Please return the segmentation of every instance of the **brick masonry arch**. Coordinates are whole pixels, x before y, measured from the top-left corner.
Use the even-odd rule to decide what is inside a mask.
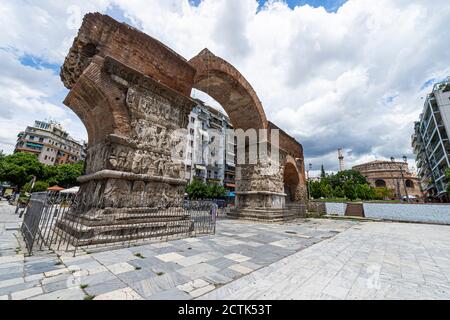
[[[303,162],[301,158],[295,158],[290,154],[286,154],[283,165],[284,171],[283,179],[285,187],[289,188],[288,192],[284,191],[287,193],[287,197],[286,201],[289,202],[306,203],[306,197],[305,178],[302,172]]]
[[[81,186],[79,197],[80,206],[73,209],[77,212],[95,218],[99,225],[119,224],[117,231],[119,237],[136,227],[137,212],[143,229],[150,227],[150,221],[159,225],[164,222],[155,220],[155,213],[162,207],[179,206],[184,197],[186,181],[185,165],[172,155],[177,146],[185,142],[177,133],[188,125],[189,115],[196,102],[190,98],[192,89],[196,88],[207,93],[218,101],[228,113],[235,128],[242,129],[268,129],[269,134],[279,128],[267,121],[263,107],[251,85],[233,66],[206,49],[189,61],[155,39],[125,24],[99,13],[87,14],[61,69],[61,80],[70,91],[64,102],[78,115],[87,128],[89,139],[85,175],[79,178]],[[285,215],[285,196],[283,182],[283,162],[275,161],[275,165],[263,162],[237,166],[237,198],[236,205],[238,216],[269,220],[283,219]],[[301,145],[280,129],[280,160],[293,156],[300,186],[304,184],[302,163],[303,153]],[[74,230],[70,231],[70,224],[60,227],[83,238],[103,231],[87,219],[82,234]],[[173,228],[181,231],[186,215],[182,213],[172,218]],[[273,141],[269,139],[269,146],[273,148]],[[116,222],[115,217],[120,217],[120,222]]]
[[[249,129],[267,129],[268,123],[263,107],[256,93],[252,87],[239,71],[232,65],[221,58],[216,56],[207,49],[204,49],[196,56],[189,61],[189,64],[195,68],[196,72],[194,79],[193,87],[208,94],[220,103],[229,116],[234,128],[246,130]]]

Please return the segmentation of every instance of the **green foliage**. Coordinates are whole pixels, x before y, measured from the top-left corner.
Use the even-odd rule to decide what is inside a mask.
[[[207,197],[205,198],[212,199],[218,199],[226,197],[227,193],[227,190],[222,186],[215,184],[211,184],[213,185],[207,185]]]
[[[342,190],[341,186],[336,186],[333,192],[333,197],[338,198],[344,198],[345,196],[343,189]]]
[[[394,191],[384,187],[381,188],[374,188],[374,199],[377,200],[383,200],[390,199],[394,197]]]
[[[35,155],[27,153],[17,153],[12,155],[6,156],[0,161],[0,181],[7,181],[21,189],[25,184],[31,180],[33,176],[40,177],[42,176],[43,168],[44,166],[40,163]]]
[[[350,180],[348,180],[344,182],[343,186],[343,190],[345,197],[352,201],[357,199],[356,185]]]
[[[353,201],[358,199],[366,201],[377,199],[377,194],[374,189],[370,187],[365,177],[360,174],[360,172],[353,170],[342,171],[334,175],[326,175],[322,165],[321,182],[315,181],[309,183],[311,195],[314,199],[327,198],[336,198],[340,199],[344,198],[348,200]]]
[[[346,181],[349,181],[355,185],[364,184],[368,184],[368,182],[366,178],[359,172],[355,170],[345,170],[347,171],[342,171],[338,173],[335,175],[331,175],[326,178],[329,184],[334,188],[338,186],[344,187],[343,186]]]
[[[375,197],[375,193],[373,189],[369,185],[365,184],[358,184],[355,189],[357,197],[358,198],[365,201],[369,200],[373,200]]]
[[[205,198],[207,193],[207,185],[202,182],[197,180],[193,180],[187,187],[186,191],[190,199],[191,199],[195,200]]]
[[[321,177],[322,179],[326,178],[326,173],[324,167],[324,165],[322,165],[321,168]]]
[[[448,184],[447,187],[447,192],[450,198],[450,170],[449,168],[446,172],[446,176]]]
[[[36,181],[36,182],[32,191],[31,188],[31,183],[29,182],[24,185],[21,190],[22,192],[26,192],[30,193],[35,192],[42,192],[47,190],[50,186],[48,182],[42,181]]]
[[[61,187],[68,188],[75,186],[77,178],[83,174],[84,167],[84,163],[80,162],[75,164],[67,164],[55,166],[49,166],[41,164],[38,160],[36,155],[28,153],[18,153],[4,157],[0,152],[0,181],[7,181],[16,186],[21,190],[25,192],[30,192],[30,182],[34,176],[37,180],[33,192],[41,191],[45,191],[49,186],[60,185]]]
[[[48,179],[49,184],[54,185],[58,185],[64,188],[69,188],[75,186],[77,183],[77,178],[83,174],[84,166],[84,162],[80,162],[75,164],[63,164],[55,167],[56,169],[56,175],[55,175]]]
[[[194,200],[201,199],[218,199],[226,197],[228,191],[224,187],[216,184],[211,184],[209,185],[202,182],[202,181],[195,180],[187,186],[186,191],[190,199]]]

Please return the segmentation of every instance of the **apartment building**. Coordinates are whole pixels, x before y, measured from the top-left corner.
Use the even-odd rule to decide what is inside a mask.
[[[450,168],[450,143],[449,139],[450,127],[450,77],[445,80],[434,85],[432,92],[427,95],[422,113],[419,121],[415,123],[414,132],[412,139],[412,145],[416,158],[416,163],[419,176],[421,180],[422,189],[426,192],[428,196],[443,201],[448,201],[447,188],[448,182],[445,175],[447,169]]]
[[[193,109],[189,116],[188,133],[185,162],[186,179],[191,182],[195,179],[200,180],[206,183],[213,183],[222,185],[232,192],[235,188],[235,142],[234,135],[228,134],[232,126],[228,117],[221,112],[207,105],[202,101],[196,98],[198,104]]]
[[[86,144],[79,142],[71,137],[62,127],[59,123],[52,121],[47,122],[39,121],[35,121],[34,125],[26,127],[25,131],[19,133],[17,143],[14,152],[25,152],[35,154],[37,155],[40,162],[47,165],[56,165],[70,163],[75,163],[85,159],[85,152]]]

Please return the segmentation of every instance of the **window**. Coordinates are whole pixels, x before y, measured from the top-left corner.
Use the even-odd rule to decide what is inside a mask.
[[[194,135],[194,129],[190,129],[190,135]]]
[[[195,118],[193,117],[191,117],[191,123],[195,123]]]
[[[413,181],[409,180],[406,180],[406,184],[405,182],[407,188],[414,188],[414,184]]]
[[[47,160],[48,158],[47,154],[44,158],[44,160]]]
[[[375,182],[375,186],[378,188],[386,188],[386,182],[383,180],[376,180]]]

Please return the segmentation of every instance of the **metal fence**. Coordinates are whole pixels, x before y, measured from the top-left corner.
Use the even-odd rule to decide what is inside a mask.
[[[59,251],[76,251],[79,247],[88,248],[109,245],[118,245],[129,246],[139,241],[166,241],[170,240],[215,233],[216,219],[218,212],[218,205],[209,201],[182,201],[178,204],[172,203],[169,207],[165,204],[152,208],[85,208],[80,202],[80,197],[74,194],[66,194],[55,192],[33,193],[24,215],[24,219],[21,229],[28,252],[31,256],[33,250],[47,249]]]

